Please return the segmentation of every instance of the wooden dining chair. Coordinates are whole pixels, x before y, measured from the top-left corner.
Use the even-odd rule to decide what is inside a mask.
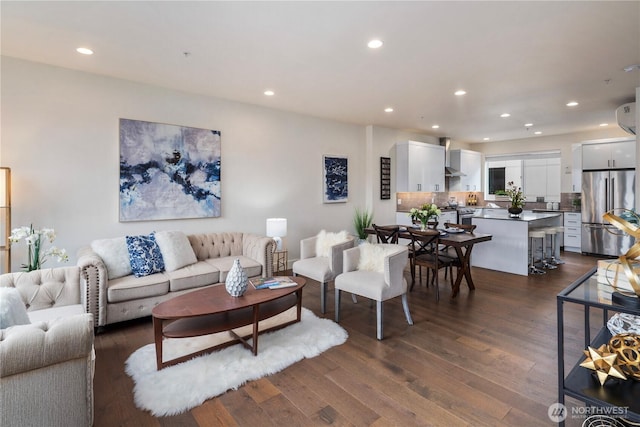
[[[429,282],[429,273],[432,272],[431,283],[434,284],[436,293],[436,300],[439,300],[439,270],[442,268],[450,268],[453,262],[451,258],[446,257],[439,255],[438,247],[439,243],[439,232],[435,230],[430,230],[422,231],[407,229],[411,237],[411,242],[409,246],[409,256],[412,279],[410,290],[412,290],[415,283],[415,271],[416,267],[427,267],[427,274],[426,281],[428,286]],[[453,288],[453,279],[451,274],[450,282]]]
[[[375,224],[371,224],[375,231],[377,239],[377,243],[381,243],[398,244],[398,237],[400,230],[400,226],[396,225],[386,226],[379,226]]]

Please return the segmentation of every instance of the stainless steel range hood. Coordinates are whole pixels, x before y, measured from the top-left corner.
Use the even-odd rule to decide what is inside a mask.
[[[464,173],[455,169],[450,166],[450,137],[443,137],[439,139],[440,145],[445,147],[445,177],[456,177],[467,176]]]
[[[465,176],[467,175],[453,168],[446,166],[445,167],[445,176],[448,177],[458,177]]]

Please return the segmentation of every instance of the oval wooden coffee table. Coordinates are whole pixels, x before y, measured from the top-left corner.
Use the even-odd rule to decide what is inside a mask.
[[[303,277],[290,277],[298,286],[276,289],[263,289],[257,290],[250,285],[242,297],[233,297],[228,294],[223,284],[187,293],[158,304],[152,311],[157,364],[158,370],[181,362],[200,354],[240,342],[257,356],[258,349],[258,335],[263,332],[275,330],[300,321],[302,302],[302,290],[306,282]],[[163,360],[163,339],[168,338],[185,338],[202,336],[227,332],[227,337],[223,338],[223,342],[170,360]],[[281,321],[271,322],[267,327],[262,327],[262,323],[269,323],[268,319],[273,318],[296,306],[296,316],[285,318]],[[236,331],[252,324],[252,329],[249,333]],[[247,342],[247,338],[252,338],[252,345]]]

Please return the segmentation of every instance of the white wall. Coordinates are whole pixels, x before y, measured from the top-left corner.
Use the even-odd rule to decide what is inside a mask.
[[[288,218],[288,235],[285,241],[291,259],[299,258],[299,239],[318,233],[320,229],[353,231],[352,218],[354,207],[365,205],[365,128],[233,102],[3,57],[1,66],[2,114],[0,157],[2,165],[12,168],[12,227],[27,225],[55,228],[58,235],[55,245],[67,249],[71,256],[70,265],[75,264],[77,250],[94,239],[175,229],[189,233],[211,231],[244,231],[265,234],[265,218],[275,216]],[[220,130],[222,135],[222,218],[119,223],[118,214],[119,155],[118,118],[126,118]],[[322,204],[322,154],[345,155],[349,157],[349,203]],[[24,242],[12,248],[12,270],[17,271],[25,258]],[[54,267],[57,263],[50,260],[45,266]]]

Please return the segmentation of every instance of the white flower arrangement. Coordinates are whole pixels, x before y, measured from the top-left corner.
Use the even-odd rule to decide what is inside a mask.
[[[35,229],[31,225],[13,229],[9,239],[12,243],[16,243],[24,239],[27,245],[28,257],[28,263],[21,266],[26,271],[39,270],[50,256],[56,257],[58,262],[68,262],[68,256],[65,249],[61,249],[53,246],[43,251],[43,245],[47,239],[50,244],[54,241],[56,237],[55,230],[49,228]]]
[[[420,221],[422,228],[426,228],[428,223],[431,218],[438,218],[441,214],[441,210],[434,204],[427,204],[422,205],[419,209],[417,208],[413,208],[409,211],[409,215],[412,220]]]

